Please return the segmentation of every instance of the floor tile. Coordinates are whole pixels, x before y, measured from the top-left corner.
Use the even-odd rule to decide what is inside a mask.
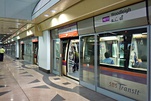
[[[115,100],[105,96],[101,94],[86,88],[70,80],[63,77],[58,76],[53,74],[48,74],[41,71],[39,69],[37,65],[30,64],[27,62],[23,60],[15,60],[10,57],[6,55],[5,56],[4,62],[0,62],[0,101],[115,101]]]

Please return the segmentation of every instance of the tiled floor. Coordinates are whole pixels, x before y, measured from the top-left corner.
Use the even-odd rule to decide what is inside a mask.
[[[5,58],[3,62],[0,62],[0,101],[116,101],[112,99],[86,88],[75,83],[63,77],[52,75],[54,74],[47,74],[39,70],[36,65],[26,64],[23,63],[25,62],[18,60],[14,60],[11,58],[5,55]]]

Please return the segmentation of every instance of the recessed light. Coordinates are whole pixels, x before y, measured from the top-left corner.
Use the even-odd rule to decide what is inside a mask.
[[[47,14],[43,15],[46,17],[49,17],[49,15]]]
[[[51,10],[52,13],[55,13],[57,11],[55,10]]]

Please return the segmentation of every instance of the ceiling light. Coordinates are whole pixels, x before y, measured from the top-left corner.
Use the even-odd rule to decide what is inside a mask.
[[[51,10],[52,13],[56,13],[56,10]]]
[[[49,17],[49,15],[47,14],[43,15],[46,17]]]
[[[9,100],[14,101],[14,99],[12,98]]]
[[[17,23],[17,25],[21,25],[21,23]]]

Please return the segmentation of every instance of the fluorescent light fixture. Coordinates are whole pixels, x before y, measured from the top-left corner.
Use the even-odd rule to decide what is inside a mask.
[[[49,15],[47,14],[43,15],[46,17],[49,17]]]
[[[113,40],[117,40],[119,39],[115,36],[110,36],[112,37],[101,37],[100,40],[101,41]]]
[[[143,35],[141,34],[134,34],[133,37],[141,37]]]
[[[147,38],[147,34],[135,34],[134,33],[133,38],[141,39],[142,38]]]

